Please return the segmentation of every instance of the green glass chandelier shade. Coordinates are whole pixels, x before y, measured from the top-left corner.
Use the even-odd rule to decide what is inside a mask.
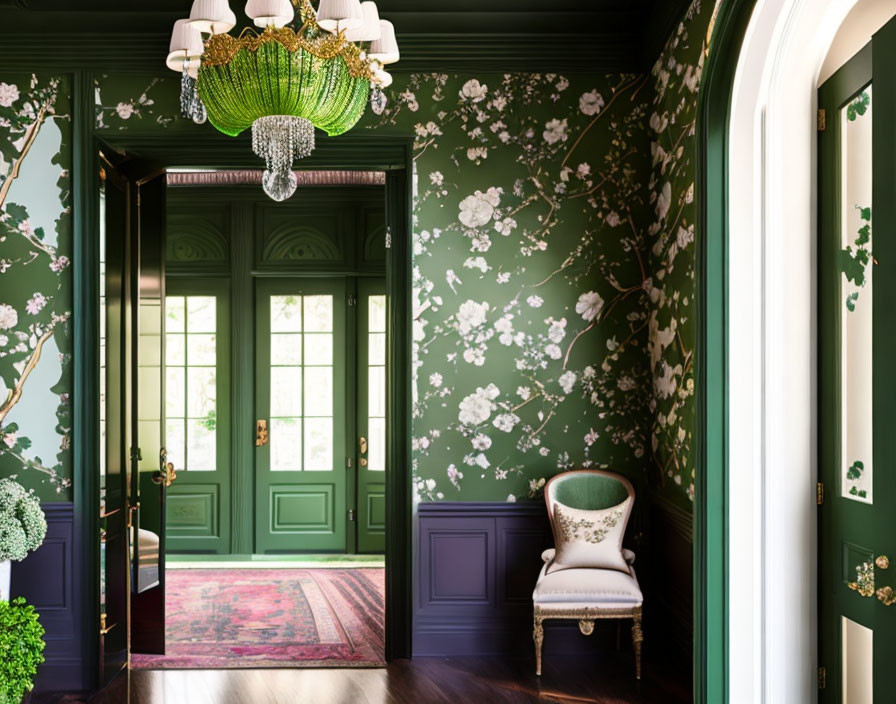
[[[332,137],[341,134],[352,128],[364,114],[371,84],[368,78],[353,75],[343,57],[321,58],[300,46],[291,51],[276,40],[262,43],[257,49],[240,48],[227,63],[212,65],[206,63],[200,68],[197,89],[208,113],[208,119],[219,131],[230,136],[236,136],[251,126],[256,119],[272,115],[284,115],[305,118]]]

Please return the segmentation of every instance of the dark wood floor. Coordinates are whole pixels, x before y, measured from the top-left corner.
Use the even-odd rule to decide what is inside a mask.
[[[543,677],[535,678],[530,660],[418,658],[393,662],[385,669],[225,670],[181,671],[132,671],[128,683],[124,678],[90,700],[91,704],[463,704],[527,704],[537,702],[564,704],[682,704],[691,701],[677,673],[671,671],[665,676],[654,667],[649,667],[641,684],[634,680],[631,657],[622,652],[599,662],[565,659],[546,661]],[[86,701],[83,696],[46,696],[33,698],[33,704],[71,704]]]

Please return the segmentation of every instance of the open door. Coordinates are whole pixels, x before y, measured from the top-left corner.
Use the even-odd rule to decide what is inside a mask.
[[[891,19],[868,44],[821,86],[818,99],[827,124],[819,136],[819,406],[819,573],[820,701],[850,704],[876,704],[895,701],[896,675],[892,662],[896,639],[896,487],[893,471],[896,449],[892,439],[896,405],[896,374],[892,362],[896,336],[896,240],[891,236],[896,223],[896,173],[893,168],[896,141],[896,19]]]
[[[100,684],[106,685],[127,666],[130,598],[128,521],[129,513],[128,494],[131,396],[130,331],[130,256],[129,187],[127,179],[108,162],[102,161],[100,201],[102,267],[101,292],[102,387],[101,414],[103,433],[102,460],[100,470],[100,649]]]
[[[164,446],[164,348],[165,274],[164,269],[166,180],[163,172],[134,164],[128,171],[132,176],[129,182],[136,208],[132,208],[131,219],[135,240],[131,261],[133,269],[131,300],[133,325],[131,350],[135,392],[132,397],[131,432],[134,441],[131,456],[130,491],[133,506],[130,530],[131,552],[131,652],[163,654],[165,650],[164,630],[165,618],[164,586],[165,504],[167,486],[174,481],[175,473]]]

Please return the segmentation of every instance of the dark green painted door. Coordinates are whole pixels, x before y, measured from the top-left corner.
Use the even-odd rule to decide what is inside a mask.
[[[109,164],[104,163],[105,178],[101,189],[100,214],[104,224],[104,235],[101,244],[103,273],[101,279],[103,330],[101,415],[103,431],[103,458],[100,468],[100,556],[101,586],[99,591],[101,622],[100,684],[106,684],[126,667],[128,659],[129,566],[127,524],[131,397],[130,318],[130,302],[129,267],[125,266],[131,254],[128,215],[130,193],[128,181]]]
[[[356,448],[357,486],[357,551],[361,553],[383,553],[385,549],[385,512],[386,428],[386,308],[385,281],[381,279],[363,279],[358,282],[357,389],[356,425],[358,438]]]
[[[295,278],[287,279],[259,279],[256,284],[256,469],[255,552],[260,553],[316,551],[344,551],[346,547],[346,377],[346,287],[344,279]]]
[[[896,484],[893,472],[896,462],[892,425],[896,417],[896,373],[891,362],[896,341],[896,198],[896,21],[889,22],[870,43],[822,86],[818,96],[825,123],[819,137],[819,339],[819,465],[824,494],[819,511],[820,665],[824,670],[822,701],[866,704],[895,701],[896,670],[891,663],[896,649],[896,594]]]
[[[230,282],[219,278],[168,277],[165,324],[165,371],[166,401],[165,446],[177,475],[167,492],[167,549],[176,552],[226,554],[230,551],[230,506],[231,484],[230,433]]]

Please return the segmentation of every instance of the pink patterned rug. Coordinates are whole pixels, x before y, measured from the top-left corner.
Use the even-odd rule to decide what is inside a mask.
[[[166,655],[132,654],[131,665],[137,669],[201,669],[331,667],[378,667],[384,665],[384,569],[359,568],[355,569],[179,569],[166,571]]]

